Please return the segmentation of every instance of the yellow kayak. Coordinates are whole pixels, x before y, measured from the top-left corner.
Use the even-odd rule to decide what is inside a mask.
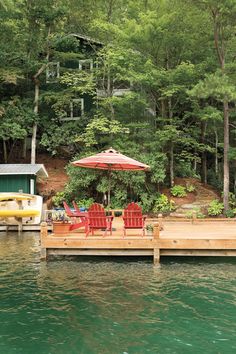
[[[30,200],[34,198],[36,196],[28,194],[24,194],[18,193],[20,194],[14,193],[0,193],[0,201],[4,201],[19,200]]]
[[[28,209],[30,210],[22,210],[18,209],[20,210],[0,210],[0,218],[3,217],[22,217],[20,218],[26,217],[30,217],[37,216],[41,213],[40,212],[39,210]]]

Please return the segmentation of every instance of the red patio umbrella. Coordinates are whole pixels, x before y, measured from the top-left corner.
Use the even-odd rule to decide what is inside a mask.
[[[130,171],[128,170],[137,171],[143,170],[144,171],[149,170],[149,166],[131,158],[124,155],[111,148],[95,155],[81,159],[77,161],[71,162],[75,166],[87,168],[107,170],[109,171],[109,175],[108,198],[108,207],[110,204],[110,174],[112,170],[123,170]]]

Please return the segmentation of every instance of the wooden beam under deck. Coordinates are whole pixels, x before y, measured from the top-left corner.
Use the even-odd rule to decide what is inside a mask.
[[[236,225],[232,224],[217,223],[215,227],[206,223],[197,225],[180,223],[164,225],[164,229],[160,232],[158,223],[154,223],[154,235],[150,237],[134,234],[129,236],[123,237],[120,229],[112,236],[104,236],[100,235],[85,237],[85,235],[78,232],[74,232],[68,235],[62,236],[47,233],[47,224],[43,223],[41,229],[41,255],[42,259],[46,259],[50,255],[92,255],[137,256],[152,256],[155,265],[158,265],[160,261],[160,256],[236,256]]]
[[[153,249],[148,250],[140,249],[63,249],[57,249],[49,248],[51,249],[47,249],[47,254],[50,255],[74,255],[105,256],[153,256]]]

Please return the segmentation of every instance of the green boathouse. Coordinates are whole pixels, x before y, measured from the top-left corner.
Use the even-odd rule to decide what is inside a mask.
[[[23,193],[36,194],[36,178],[48,177],[47,172],[43,164],[0,164],[0,192],[18,192]]]

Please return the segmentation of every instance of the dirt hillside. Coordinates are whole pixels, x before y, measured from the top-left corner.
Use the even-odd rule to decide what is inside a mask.
[[[187,215],[185,214],[192,210],[199,210],[205,213],[207,208],[209,204],[212,200],[221,198],[218,192],[212,186],[205,184],[201,183],[199,179],[193,178],[175,178],[175,185],[181,185],[185,186],[187,185],[191,185],[195,186],[195,191],[192,193],[188,193],[186,197],[182,198],[177,198],[170,195],[170,191],[168,191],[168,196],[174,201],[177,208],[171,215],[177,217],[182,217]]]
[[[37,188],[39,193],[45,197],[49,197],[53,195],[57,192],[63,190],[65,185],[68,181],[68,177],[66,173],[65,167],[69,162],[69,160],[53,157],[51,157],[47,155],[38,155],[37,158],[37,163],[44,164],[49,176],[47,179],[40,180],[37,184]]]

